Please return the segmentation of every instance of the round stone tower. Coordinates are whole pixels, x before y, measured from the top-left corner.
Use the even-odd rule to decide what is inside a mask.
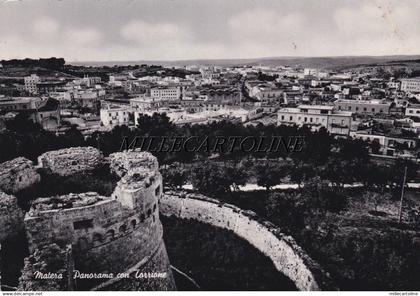
[[[108,158],[104,158],[99,151],[91,147],[80,147],[44,153],[39,159],[40,166],[51,174],[66,176],[90,172],[94,174],[97,166],[106,164],[112,172],[120,178],[111,196],[102,196],[95,192],[72,194],[36,199],[25,218],[25,226],[29,242],[30,256],[26,262],[20,286],[34,288],[33,283],[37,281],[36,276],[37,267],[49,265],[39,261],[44,250],[61,248],[61,252],[66,255],[56,270],[43,270],[44,273],[61,271],[64,275],[55,286],[65,290],[175,290],[175,285],[163,239],[163,231],[159,216],[159,201],[162,194],[162,177],[159,172],[156,158],[149,153],[134,150],[111,154]]]

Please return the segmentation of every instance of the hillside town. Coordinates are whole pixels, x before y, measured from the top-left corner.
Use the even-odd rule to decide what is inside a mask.
[[[0,85],[0,128],[4,128],[7,121],[23,113],[46,130],[60,135],[75,126],[85,137],[99,131],[109,131],[118,126],[135,127],[141,115],[166,114],[172,123],[179,125],[230,121],[246,125],[282,125],[307,126],[315,131],[323,128],[336,137],[359,139],[369,142],[372,155],[385,158],[403,157],[417,160],[419,153],[418,143],[420,138],[420,77],[416,77],[417,72],[407,67],[389,65],[385,66],[362,66],[338,70],[284,66],[249,65],[227,66],[218,66],[191,64],[175,67],[148,65],[101,67],[90,67],[67,65],[63,59],[35,59],[29,67],[23,60],[2,61]]]

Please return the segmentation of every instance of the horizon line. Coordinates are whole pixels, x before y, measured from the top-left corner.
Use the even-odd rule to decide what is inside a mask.
[[[400,54],[378,55],[340,55],[318,56],[277,56],[255,57],[246,57],[224,58],[200,58],[178,59],[142,59],[112,60],[85,60],[81,61],[75,60],[68,60],[68,62],[74,62],[78,63],[89,62],[93,62],[97,63],[104,62],[108,63],[113,62],[135,62],[139,61],[144,62],[183,62],[199,60],[202,61],[232,60],[252,60],[275,59],[295,59],[318,58],[340,58],[363,57],[379,58],[384,57],[410,57],[419,56],[420,58],[420,53],[416,54]]]

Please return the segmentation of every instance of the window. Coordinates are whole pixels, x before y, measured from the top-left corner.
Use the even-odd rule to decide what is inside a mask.
[[[374,113],[375,112],[375,108],[372,108],[372,112]]]
[[[107,241],[113,240],[115,235],[115,234],[114,230],[111,229],[106,232],[106,237]]]
[[[288,120],[292,121],[293,120],[293,116],[290,116],[290,119]]]
[[[156,186],[155,192],[155,196],[159,196],[160,194],[160,186],[158,186],[157,188]]]
[[[126,232],[127,228],[128,227],[124,224],[119,227],[119,232],[121,233]]]
[[[80,229],[92,228],[93,226],[93,220],[91,219],[87,219],[89,220],[84,220],[76,221],[73,223],[73,227],[75,230]]]
[[[134,218],[133,220],[131,220],[130,224],[133,229],[136,227],[137,222]]]
[[[100,234],[96,233],[93,236],[93,245],[96,246],[100,245],[102,242],[102,236]]]
[[[311,116],[310,120],[311,124],[313,122],[313,118]]]
[[[304,122],[307,122],[307,117],[304,117]]]

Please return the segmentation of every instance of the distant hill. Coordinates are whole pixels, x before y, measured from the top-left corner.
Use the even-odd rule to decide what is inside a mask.
[[[241,59],[197,59],[187,60],[165,61],[146,61],[142,60],[136,61],[117,61],[95,62],[69,62],[74,65],[99,66],[130,65],[142,64],[152,65],[160,65],[168,67],[176,67],[188,65],[204,65],[227,66],[260,65],[266,66],[267,65],[279,66],[280,65],[296,67],[319,68],[326,68],[330,69],[338,67],[371,64],[378,64],[404,62],[413,62],[420,59],[420,55],[409,55],[405,56],[393,55],[391,56],[351,56],[329,57],[275,57],[263,58]]]

